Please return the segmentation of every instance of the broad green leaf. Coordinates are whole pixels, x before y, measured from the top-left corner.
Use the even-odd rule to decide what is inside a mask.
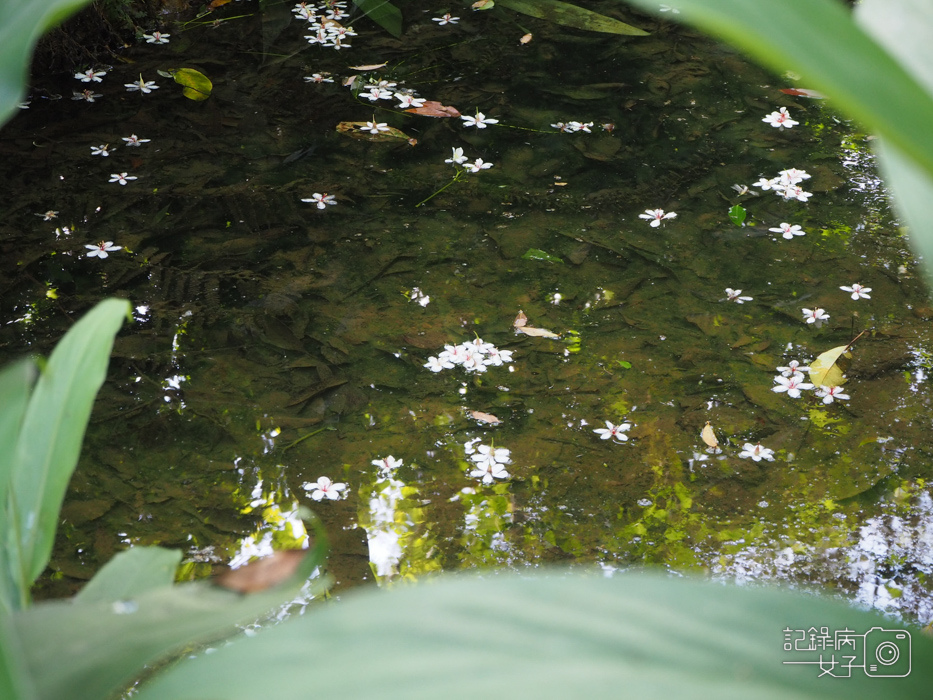
[[[0,373],[0,504],[6,504],[14,467],[13,456],[37,370],[34,362],[30,360],[22,360],[5,368]],[[21,601],[25,596],[25,591],[20,590],[19,577],[10,570],[9,561],[6,557],[0,555],[0,613],[9,612],[20,605],[13,601]],[[0,533],[6,532],[8,513],[5,508],[0,507]]]
[[[171,550],[158,547],[135,547],[119,553],[104,566],[84,587],[74,598],[83,603],[122,601],[129,599],[154,589],[173,585],[177,565],[181,562],[182,555],[179,550]]]
[[[0,5],[0,126],[7,122],[18,109],[18,105],[25,97],[29,65],[36,42],[44,32],[60,23],[83,6],[89,4],[90,0],[1,0]]]
[[[89,598],[39,603],[13,616],[28,670],[42,700],[98,700],[116,696],[116,692],[138,677],[146,668],[194,644],[211,642],[234,633],[237,625],[249,623],[294,599],[312,574],[324,561],[327,546],[325,538],[318,532],[317,544],[304,558],[295,576],[278,587],[257,594],[243,595],[203,582],[158,587],[118,601],[105,600],[100,588]],[[326,581],[318,578],[310,592],[322,594]]]
[[[555,263],[563,263],[564,261],[559,257],[552,255],[541,249],[530,248],[523,254],[522,259],[528,260],[545,261]]]
[[[858,23],[904,65],[907,70],[926,88],[927,92],[933,94],[933,43],[929,39],[933,31],[933,4],[924,0],[865,0],[855,8],[855,16]],[[933,278],[933,177],[893,144],[880,140],[873,144],[884,180],[896,195],[894,203],[900,215],[909,228],[910,239],[916,251],[925,263],[928,280]]]
[[[747,215],[747,210],[742,206],[737,204],[730,208],[728,214],[731,221],[737,226],[741,226],[745,220]]]
[[[517,12],[537,18],[553,22],[560,25],[591,31],[634,36],[645,36],[649,33],[636,27],[569,3],[562,2],[558,0],[497,0],[498,5]]]
[[[202,73],[194,69],[186,68],[171,71],[173,80],[184,87],[183,94],[190,99],[197,101],[202,101],[207,99],[210,95],[213,87],[211,81]]]
[[[846,382],[840,363],[845,358],[852,357],[847,351],[850,346],[844,345],[833,348],[820,354],[809,366],[809,376],[815,387],[828,386],[840,386]]]
[[[499,573],[448,576],[414,586],[349,592],[339,603],[316,609],[196,659],[187,659],[144,683],[134,700],[229,700],[329,698],[676,698],[764,700],[810,699],[927,698],[933,678],[933,641],[913,634],[911,675],[903,678],[870,678],[859,668],[852,679],[820,678],[819,665],[786,665],[782,661],[817,660],[818,653],[784,653],[785,630],[807,630],[812,627],[866,634],[873,628],[903,628],[896,622],[819,597],[763,588],[743,588],[629,571],[614,578],[558,572],[530,575]]]
[[[4,700],[32,700],[36,695],[29,678],[24,672],[23,654],[20,645],[14,640],[11,627],[11,618],[4,612],[0,612],[0,697]]]
[[[835,105],[882,136],[929,173],[933,171],[933,97],[881,46],[858,26],[842,3],[835,0],[772,0],[766,2],[749,2],[745,0],[678,0],[675,5],[681,12],[668,18],[689,22],[739,47],[763,64],[780,73],[791,70],[803,76],[808,87],[816,88],[834,100]],[[653,0],[626,0],[649,12],[658,12],[658,3]]]
[[[57,345],[39,376],[26,410],[14,454],[5,537],[5,554],[23,597],[18,604],[25,603],[29,588],[45,567],[49,558],[64,494],[78,459],[85,430],[96,394],[104,380],[115,334],[129,311],[129,304],[126,300],[109,299],[101,302],[76,323]]]
[[[386,0],[353,0],[353,3],[365,14],[372,20],[391,34],[396,37],[400,37],[402,32],[402,16],[400,10],[395,6]]]

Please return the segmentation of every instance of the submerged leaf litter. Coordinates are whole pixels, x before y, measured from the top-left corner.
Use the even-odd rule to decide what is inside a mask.
[[[594,7],[653,33],[635,38],[590,34],[522,16],[520,29],[495,10],[454,17],[432,4],[406,5],[401,40],[339,5],[269,9],[245,2],[216,9],[210,22],[167,21],[129,50],[130,66],[76,66],[68,76],[35,76],[30,106],[3,130],[0,148],[7,191],[0,263],[0,350],[5,358],[49,348],[77,315],[108,294],[129,297],[136,320],[120,336],[68,498],[45,594],[66,593],[130,543],[185,549],[184,577],[307,541],[298,506],[313,507],[332,537],[331,571],[340,587],[487,564],[520,568],[553,562],[617,569],[649,563],[747,582],[774,579],[834,589],[861,602],[927,622],[932,618],[933,516],[931,474],[929,302],[904,238],[885,207],[864,134],[782,77],[771,76],[690,31],[597,3]],[[846,347],[862,330],[844,386],[807,387],[806,366],[830,348]],[[185,67],[198,70],[214,84],[209,99],[188,101],[178,85],[151,86],[144,76]],[[328,11],[342,15],[308,31],[307,23]]]

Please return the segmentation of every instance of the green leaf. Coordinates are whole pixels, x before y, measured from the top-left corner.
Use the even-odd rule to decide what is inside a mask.
[[[395,37],[400,37],[402,32],[402,16],[399,9],[386,0],[353,0],[353,3],[371,19]]]
[[[772,0],[762,3],[739,0],[679,0],[676,4],[681,13],[672,17],[689,22],[739,47],[765,65],[780,73],[791,70],[803,76],[807,84],[832,98],[836,105],[907,153],[926,171],[933,173],[933,109],[933,97],[881,46],[858,26],[842,3],[835,0],[809,0],[804,4],[794,0]],[[652,0],[626,0],[647,11],[657,12],[658,4]]]
[[[7,122],[18,109],[17,105],[24,99],[27,82],[28,70],[35,44],[44,32],[60,23],[76,11],[88,4],[91,0],[3,0],[0,4],[0,126]]]
[[[55,348],[37,381],[24,416],[14,453],[7,509],[0,509],[0,532],[4,533],[4,554],[21,596],[16,605],[28,603],[28,589],[48,563],[58,521],[58,516],[64,494],[80,453],[83,437],[95,397],[105,377],[114,337],[130,307],[126,300],[108,299],[98,304],[72,327]]]
[[[176,569],[181,561],[182,555],[179,550],[171,550],[158,547],[134,547],[116,555],[93,577],[75,597],[75,600],[85,603],[118,601],[130,599],[154,589],[172,585]]]
[[[0,441],[0,504],[6,504],[14,467],[13,455],[37,371],[34,361],[22,360],[3,369],[0,373]],[[6,557],[0,556],[0,614],[9,612],[19,606],[18,602],[24,598],[25,592],[21,591],[18,583],[19,577],[10,570],[9,561]],[[0,534],[6,530],[6,510],[0,507]]]
[[[142,592],[116,601],[106,599],[105,591],[118,589],[109,584],[99,587],[91,595],[63,601],[45,602],[16,613],[13,618],[25,659],[25,664],[42,699],[96,700],[111,697],[140,675],[146,667],[163,660],[191,645],[213,641],[234,633],[236,625],[249,623],[295,598],[316,568],[323,564],[327,547],[323,534],[318,530],[315,545],[303,559],[295,575],[279,586],[257,594],[243,595],[202,582],[152,588],[136,583],[128,587]],[[327,581],[318,578],[309,593],[322,593]],[[145,567],[152,571],[152,561],[143,561]],[[154,574],[164,581],[164,573]]]
[[[544,261],[563,264],[563,260],[559,257],[552,255],[541,249],[529,248],[522,257],[522,259],[529,260]]]
[[[0,612],[0,698],[7,700],[31,700],[36,697],[35,692],[28,677],[24,672],[23,654],[19,644],[15,642],[12,633],[10,617],[4,612]]]
[[[636,27],[611,18],[559,0],[497,0],[498,5],[529,16],[553,22],[560,25],[591,31],[634,36],[647,36],[648,33]]]
[[[865,0],[856,7],[855,16],[858,23],[904,65],[920,83],[926,87],[928,93],[933,93],[933,44],[928,40],[933,28],[933,5],[923,0]],[[909,228],[911,242],[915,250],[924,261],[928,279],[933,281],[933,176],[918,165],[895,145],[879,140],[872,144],[877,155],[882,176],[896,196],[894,203],[900,215]]]
[[[629,571],[612,579],[561,572],[549,576],[506,573],[448,576],[415,586],[350,592],[337,604],[317,609],[195,659],[187,659],[144,683],[134,700],[179,700],[329,697],[352,698],[437,698],[450,697],[555,698],[624,697],[628,698],[841,699],[928,697],[933,677],[933,643],[918,633],[912,636],[912,673],[904,678],[872,679],[857,668],[853,679],[820,678],[818,665],[784,665],[783,661],[818,659],[818,653],[784,653],[785,629],[827,628],[864,634],[873,628],[902,628],[899,623],[827,599],[765,588],[739,587]]]
[[[846,345],[833,348],[819,355],[809,366],[809,376],[815,387],[828,386],[841,386],[846,380],[843,374],[844,370],[840,365],[843,361],[852,356],[847,351],[850,346]]]
[[[735,205],[729,209],[728,213],[730,220],[737,226],[741,226],[745,220],[747,215],[746,209],[740,205]]]
[[[202,73],[194,69],[188,68],[182,68],[171,71],[172,76],[176,83],[184,86],[183,94],[190,99],[197,101],[202,101],[207,99],[210,95],[213,87],[211,81]]]

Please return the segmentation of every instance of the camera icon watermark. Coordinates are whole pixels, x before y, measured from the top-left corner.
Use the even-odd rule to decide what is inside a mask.
[[[847,628],[830,632],[829,627],[811,628],[805,630],[785,628],[783,650],[794,655],[792,659],[781,661],[786,665],[810,665],[819,667],[819,677],[827,676],[838,678],[852,677],[854,669],[861,669],[866,676],[881,678],[907,677],[911,671],[911,634],[905,630],[874,627],[861,634]]]

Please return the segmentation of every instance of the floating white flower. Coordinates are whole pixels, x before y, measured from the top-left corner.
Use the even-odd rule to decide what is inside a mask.
[[[158,31],[155,31],[151,34],[143,34],[143,38],[145,39],[147,43],[156,44],[164,44],[169,43],[170,34],[164,34]]]
[[[95,70],[91,68],[86,71],[77,73],[73,76],[85,83],[92,82],[102,82],[102,78],[108,73],[102,70]]]
[[[310,203],[314,202],[318,209],[324,209],[329,205],[336,205],[335,196],[324,193],[313,193],[312,197],[300,199],[303,202]]]
[[[485,162],[481,158],[477,158],[475,162],[471,163],[464,163],[464,168],[470,172],[474,173],[479,172],[484,169],[492,168],[494,164]]]
[[[129,181],[139,179],[135,176],[132,176],[125,172],[120,173],[111,173],[109,183],[118,183],[122,186],[125,186]]]
[[[806,233],[802,230],[800,225],[791,225],[787,223],[782,223],[777,227],[769,228],[770,231],[782,234],[783,238],[790,240],[795,236],[802,236]]]
[[[463,149],[458,147],[459,148],[452,148],[452,155],[450,159],[445,159],[445,163],[457,164],[461,164],[465,163],[469,159],[463,154]]]
[[[384,132],[389,132],[390,129],[387,123],[377,123],[374,121],[367,121],[363,127],[359,127],[364,131],[368,131],[373,134],[378,134]]]
[[[650,221],[650,226],[658,228],[663,220],[676,218],[677,214],[673,212],[665,213],[663,209],[647,209],[644,214],[640,214],[638,217]]]
[[[464,126],[469,127],[474,126],[480,129],[486,128],[488,124],[494,124],[498,123],[498,119],[488,118],[481,112],[477,112],[475,116],[461,115],[461,118],[464,122]]]
[[[625,423],[614,425],[609,420],[605,421],[606,428],[599,428],[592,431],[600,435],[601,440],[607,440],[611,438],[616,441],[621,443],[626,441],[630,438],[624,433],[631,428],[631,424]]]
[[[801,390],[813,389],[815,385],[805,382],[802,374],[793,374],[789,377],[783,376],[778,376],[773,379],[778,384],[771,389],[778,393],[786,392],[791,398],[799,398]]]
[[[403,466],[403,460],[395,458],[395,457],[391,455],[385,458],[380,458],[372,461],[371,463],[375,466],[379,467],[381,473],[388,476],[401,466]]]
[[[418,98],[406,93],[395,92],[394,97],[399,100],[398,108],[403,109],[422,107],[426,101],[424,98]]]
[[[811,324],[816,323],[818,328],[821,322],[830,318],[830,316],[824,309],[820,308],[808,309],[803,307],[802,312],[806,323]]]
[[[329,500],[338,500],[345,496],[345,492],[347,488],[347,484],[343,483],[334,483],[329,477],[323,476],[313,483],[307,482],[301,485],[303,489],[310,492],[311,498],[316,501],[320,501],[326,498]]]
[[[799,362],[795,360],[788,362],[788,366],[784,367],[777,367],[776,369],[785,377],[789,377],[797,375],[802,376],[804,371],[809,371],[809,366],[800,366]]]
[[[438,22],[439,26],[450,24],[456,24],[460,17],[453,17],[450,13],[446,13],[440,17],[432,18],[432,21]]]
[[[742,290],[740,289],[736,289],[726,288],[725,292],[727,295],[727,300],[732,301],[738,304],[742,304],[747,301],[752,301],[754,297],[746,296],[741,296]]]
[[[90,249],[86,257],[98,257],[102,259],[107,258],[110,252],[114,252],[121,249],[123,247],[113,245],[113,241],[102,241],[95,245],[86,244],[85,248]]]
[[[306,76],[302,79],[306,82],[313,83],[332,83],[335,81],[331,78],[329,73],[315,73],[310,76]]]
[[[143,143],[147,143],[151,141],[150,139],[140,139],[137,135],[133,134],[129,137],[122,137],[122,140],[126,142],[126,147],[140,147]]]
[[[790,128],[800,123],[792,119],[786,107],[782,107],[777,111],[773,112],[764,117],[762,121],[770,124],[771,126],[783,129],[784,128]]]
[[[160,87],[153,81],[145,81],[140,74],[140,80],[125,85],[128,91],[138,91],[143,94],[147,94]]]
[[[491,484],[496,479],[507,479],[510,475],[503,466],[511,461],[510,450],[503,448],[495,448],[489,445],[481,444],[475,447],[475,442],[471,441],[465,445],[465,450],[470,449],[467,453],[475,464],[474,468],[468,476],[481,479],[484,484]]]
[[[755,445],[748,443],[744,443],[743,450],[739,455],[740,458],[750,458],[757,463],[763,459],[770,461],[774,461],[773,450],[762,446],[759,443]]]
[[[110,150],[109,144],[103,144],[99,146],[91,146],[91,155],[99,155],[105,157],[109,156]]]
[[[867,293],[872,291],[872,288],[864,287],[858,283],[854,283],[850,286],[840,286],[840,289],[849,293],[850,293],[853,300],[864,299],[869,299],[872,297]]]
[[[830,404],[834,402],[834,400],[846,400],[850,399],[850,396],[842,392],[842,388],[839,386],[823,386],[818,388],[815,394],[817,397],[821,398],[824,404]]]

